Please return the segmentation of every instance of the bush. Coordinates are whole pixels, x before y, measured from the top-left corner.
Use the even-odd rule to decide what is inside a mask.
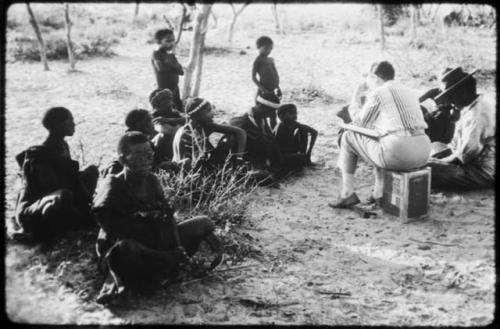
[[[313,102],[322,102],[326,104],[330,104],[334,102],[334,97],[327,93],[324,89],[310,85],[308,87],[298,88],[293,88],[285,92],[287,96],[287,100],[301,104],[307,104]]]
[[[81,37],[74,37],[73,42],[73,48],[77,59],[83,59],[87,57],[96,57],[100,56],[107,57],[114,55],[112,48],[115,44],[120,43],[118,39],[110,35],[95,34]],[[20,34],[9,34],[7,52],[11,60],[18,61],[39,61],[40,57],[38,43],[35,37],[27,37]],[[47,57],[50,60],[68,59],[66,41],[66,35],[62,32],[47,34],[44,38],[46,47]]]

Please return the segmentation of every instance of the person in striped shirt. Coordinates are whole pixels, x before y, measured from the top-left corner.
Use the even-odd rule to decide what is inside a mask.
[[[342,174],[342,188],[339,200],[328,205],[334,208],[346,208],[361,202],[354,191],[354,174],[358,159],[362,158],[374,167],[375,182],[372,193],[368,201],[370,203],[380,202],[383,192],[382,174],[384,169],[404,171],[418,168],[426,164],[430,155],[430,141],[425,132],[427,126],[420,108],[418,96],[411,90],[394,81],[395,72],[393,67],[388,61],[381,61],[373,64],[365,82],[359,85],[354,94],[349,110],[353,125],[370,129],[381,137],[372,137],[350,130],[344,131],[339,139],[340,143],[340,152],[338,164]],[[366,95],[366,103],[361,108],[361,96]]]

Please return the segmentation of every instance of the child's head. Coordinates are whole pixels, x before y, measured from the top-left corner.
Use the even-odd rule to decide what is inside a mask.
[[[279,106],[277,110],[277,114],[279,118],[281,121],[286,123],[293,122],[297,121],[297,107],[293,104],[289,103],[287,104],[283,104]]]
[[[214,113],[213,113],[211,104],[206,100],[198,97],[189,99],[186,105],[186,113],[189,118],[199,123],[209,123],[213,122]]]
[[[154,154],[148,138],[145,134],[137,131],[130,131],[132,132],[127,132],[120,138],[117,149],[120,162],[128,169],[136,174],[143,175],[151,172],[152,168]]]
[[[272,39],[266,36],[262,36],[257,39],[256,44],[258,50],[261,55],[268,56],[271,52],[273,48],[273,43]]]
[[[142,109],[133,109],[126,115],[125,123],[129,131],[137,131],[149,136],[151,136],[155,133],[154,127],[152,121],[152,117],[148,110]]]
[[[62,136],[72,136],[75,131],[75,125],[72,114],[67,108],[63,107],[53,107],[46,111],[43,118],[42,123],[43,125],[50,133],[55,134]]]
[[[175,37],[173,31],[169,29],[161,29],[155,32],[155,39],[158,44],[163,48],[164,48],[168,50],[174,49],[173,48],[175,44]]]
[[[173,102],[173,94],[170,89],[166,88],[162,89],[157,89],[152,92],[149,97],[149,99],[150,103],[153,108],[161,111],[164,110],[171,111],[174,105]],[[180,110],[182,109],[177,109]]]

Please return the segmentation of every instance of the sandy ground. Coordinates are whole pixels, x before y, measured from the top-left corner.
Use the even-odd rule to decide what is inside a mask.
[[[404,225],[391,216],[382,215],[375,219],[362,219],[347,210],[333,210],[325,204],[337,197],[340,189],[339,173],[335,167],[338,150],[336,139],[338,123],[334,113],[348,98],[362,71],[378,56],[393,60],[402,81],[419,91],[431,86],[426,77],[412,78],[410,62],[422,64],[433,54],[429,51],[407,50],[403,37],[391,36],[388,40],[388,50],[382,54],[369,31],[337,33],[333,36],[326,31],[302,31],[279,35],[273,34],[270,10],[267,30],[258,30],[250,15],[240,22],[242,28],[235,37],[235,46],[230,51],[218,50],[205,57],[202,96],[214,102],[221,122],[245,111],[251,106],[255,91],[250,79],[251,64],[255,56],[252,40],[264,33],[271,34],[277,47],[273,53],[281,76],[285,98],[296,88],[312,87],[324,90],[333,97],[333,104],[326,105],[320,101],[299,106],[299,120],[316,128],[320,133],[313,156],[318,166],[282,183],[279,189],[257,189],[248,210],[245,225],[236,229],[237,233],[255,245],[259,253],[233,266],[252,265],[246,268],[224,272],[204,280],[170,287],[148,297],[136,296],[119,307],[107,309],[95,304],[92,296],[82,297],[60,282],[55,273],[52,280],[38,281],[45,266],[38,262],[34,251],[18,245],[8,244],[6,258],[6,312],[13,321],[40,323],[183,323],[249,324],[254,323],[321,324],[454,325],[483,325],[493,321],[495,286],[494,235],[494,190],[465,193],[432,193],[431,210],[427,220]],[[15,154],[45,138],[45,132],[39,123],[44,110],[51,106],[63,105],[72,110],[77,124],[77,134],[68,140],[74,158],[87,163],[105,163],[114,157],[115,146],[123,127],[124,116],[134,105],[148,106],[147,97],[155,87],[149,59],[153,47],[144,43],[141,34],[131,31],[127,42],[119,44],[117,57],[77,62],[78,73],[68,73],[65,62],[51,62],[51,72],[43,72],[40,63],[16,63],[6,65],[6,216],[11,216],[14,204],[16,175]],[[453,30],[448,36],[465,36],[459,45],[480,60],[494,75],[479,82],[481,91],[495,92],[493,81],[496,75],[494,38],[489,31]],[[367,196],[372,182],[370,168],[362,163],[356,175],[356,183],[361,196]],[[226,31],[219,28],[208,32],[208,46],[222,47]],[[82,254],[82,261],[92,272],[93,260]],[[333,292],[351,293],[337,298]],[[187,54],[179,57],[182,63],[187,63]],[[290,14],[283,21],[292,21]],[[445,56],[438,59],[444,64]]]

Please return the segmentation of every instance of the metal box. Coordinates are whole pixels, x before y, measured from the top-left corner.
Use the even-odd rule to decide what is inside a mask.
[[[431,167],[427,167],[415,171],[403,172],[384,170],[384,188],[381,206],[384,211],[400,218],[403,223],[407,223],[425,217],[429,209],[429,201],[431,182]]]

